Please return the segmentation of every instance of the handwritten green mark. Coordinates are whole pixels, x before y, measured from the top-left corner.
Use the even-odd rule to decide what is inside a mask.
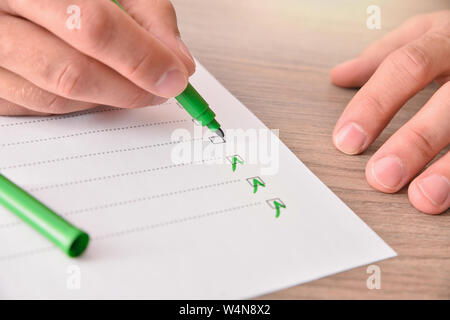
[[[243,160],[242,162],[238,157],[239,156],[234,156],[232,160],[232,169],[234,173],[236,171],[237,163],[242,164],[243,164]]]
[[[273,202],[273,203],[275,207],[276,211],[276,216],[274,217],[279,218],[280,214],[280,208],[285,208],[287,207],[283,204],[276,201]]]
[[[256,193],[258,189],[258,187],[259,185],[263,187],[265,187],[265,183],[262,182],[256,178],[254,178],[253,181],[253,193]]]

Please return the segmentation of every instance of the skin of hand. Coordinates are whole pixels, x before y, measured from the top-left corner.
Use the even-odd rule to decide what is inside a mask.
[[[121,4],[128,14],[109,0],[0,0],[0,115],[35,115],[67,113],[91,108],[97,105],[108,105],[123,108],[134,108],[163,103],[168,98],[176,96],[184,90],[188,82],[188,77],[194,73],[195,63],[185,44],[181,40],[174,8],[168,0],[120,0]],[[75,12],[69,10],[75,6],[79,9],[79,28],[69,28],[67,22]]]
[[[446,211],[450,205],[450,151],[445,154],[424,170],[425,166],[443,150],[447,148],[450,142],[450,11],[443,11],[414,17],[405,22],[402,26],[370,46],[357,58],[340,64],[331,70],[331,82],[340,87],[361,87],[344,110],[333,131],[333,142],[337,149],[347,154],[355,155],[364,151],[377,137],[397,112],[407,101],[434,80],[441,86],[416,115],[415,115],[384,143],[380,149],[371,157],[366,166],[366,179],[373,188],[388,193],[396,193],[409,182],[408,197],[413,206],[424,213],[437,214]]]

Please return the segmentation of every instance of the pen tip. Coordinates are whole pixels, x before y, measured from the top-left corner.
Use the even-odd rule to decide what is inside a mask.
[[[225,136],[223,130],[219,128],[219,130],[218,128],[215,132],[219,137],[224,138]]]

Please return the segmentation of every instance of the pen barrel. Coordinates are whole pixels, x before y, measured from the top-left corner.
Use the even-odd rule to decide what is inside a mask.
[[[215,113],[210,109],[208,104],[195,89],[190,83],[180,95],[176,97],[177,101],[181,104],[184,109],[189,113],[191,117],[198,121],[202,126],[206,126],[210,127],[210,129],[217,129],[220,127],[215,119]],[[215,125],[211,128],[211,125],[217,123],[217,128],[215,126]]]
[[[40,233],[65,252],[72,257],[79,256],[86,248],[89,241],[89,237],[86,233],[72,225],[36,199],[27,193],[18,186],[8,179],[0,174],[0,204],[13,213]]]

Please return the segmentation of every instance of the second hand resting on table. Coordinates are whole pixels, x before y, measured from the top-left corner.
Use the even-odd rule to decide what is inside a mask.
[[[195,68],[194,60],[179,35],[175,13],[170,1],[120,0],[128,15],[111,1],[73,0],[46,0],[22,1],[0,0],[0,115],[42,115],[67,113],[91,108],[99,104],[125,108],[133,108],[158,104],[183,92]],[[346,108],[333,133],[333,141],[338,149],[349,154],[359,154],[368,147],[407,100],[433,80],[440,82],[442,86],[428,102],[423,109],[385,143],[367,164],[366,178],[373,187],[384,192],[396,192],[412,179],[409,189],[410,202],[419,210],[429,213],[441,213],[450,207],[450,152],[445,155],[414,179],[422,168],[450,143],[450,10],[413,18],[392,33],[365,50],[362,55],[333,69],[331,75],[334,84],[346,87],[363,86]],[[73,5],[79,6],[81,12],[79,28],[67,28],[66,23],[68,18],[67,9]]]
[[[333,140],[336,147],[343,152],[349,154],[358,154],[364,151],[377,137],[405,102],[434,80],[441,86],[418,113],[385,142],[383,146],[371,157],[366,166],[366,179],[371,186],[383,192],[393,193],[398,191],[411,181],[408,191],[409,199],[413,206],[423,212],[433,214],[444,212],[450,205],[450,151],[445,154],[422,173],[421,170],[443,150],[450,144],[450,10],[415,17],[405,22],[401,27],[370,46],[357,58],[343,63],[331,70],[331,79],[334,84],[345,87],[362,87],[349,103],[336,125],[333,134]]]

